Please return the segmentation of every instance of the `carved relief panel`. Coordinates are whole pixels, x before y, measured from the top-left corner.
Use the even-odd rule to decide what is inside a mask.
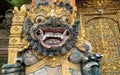
[[[83,3],[82,4],[84,8],[98,8],[96,9],[103,8],[116,8],[117,6],[117,9],[120,5],[119,4],[119,0],[83,0]]]
[[[118,72],[120,72],[120,41],[119,43],[120,38],[119,25],[117,14],[118,13],[112,13],[103,15],[95,14],[85,14],[85,12],[82,16],[82,20],[84,28],[85,28],[86,38],[87,40],[91,42],[93,48],[93,52],[100,53],[104,55],[103,59],[102,60],[101,67],[102,65],[102,71],[104,75],[110,75],[112,72],[112,75],[119,75]]]

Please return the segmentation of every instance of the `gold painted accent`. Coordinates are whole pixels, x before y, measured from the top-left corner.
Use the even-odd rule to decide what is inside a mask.
[[[18,54],[17,50],[16,52],[17,48],[9,48],[9,50],[8,54],[10,57],[8,59],[8,63],[11,64],[16,63],[16,58]],[[13,51],[13,49],[14,49],[14,50]],[[11,60],[11,58],[12,58],[12,59]]]
[[[80,12],[78,13],[82,13],[80,19],[82,23],[81,31],[80,31],[81,33],[78,38],[77,47],[78,47],[82,50],[85,50],[81,47],[83,47],[82,42],[84,42],[84,40],[86,37],[86,39],[92,43],[93,51],[94,52],[100,53],[104,55],[103,60],[106,60],[113,59],[115,53],[116,55],[116,56],[115,60],[111,62],[103,61],[102,64],[102,71],[105,72],[120,72],[120,58],[118,52],[115,52],[116,50],[115,46],[113,45],[111,40],[109,39],[111,38],[105,38],[105,36],[103,35],[110,36],[114,41],[115,39],[118,43],[119,48],[120,46],[120,35],[118,27],[119,27],[120,27],[120,25],[119,26],[117,25],[120,24],[120,15],[120,10],[112,10],[106,11],[106,10],[103,12],[107,14],[105,15],[98,15],[100,14],[96,11],[90,9],[85,12]],[[38,15],[43,15],[44,17],[44,14],[35,14],[44,8],[45,12],[48,13],[52,8],[57,9],[57,12],[55,12],[56,16],[59,17],[58,15],[62,13],[59,12],[63,10],[64,9],[60,9],[56,7],[54,8],[54,6],[49,8],[45,7],[39,8],[39,10],[36,10],[31,4],[31,11],[26,13],[26,9],[25,6],[22,7],[20,11],[19,11],[17,7],[14,8],[14,14],[13,21],[11,29],[11,34],[9,44],[8,54],[9,52],[8,59],[8,63],[16,63],[16,59],[18,55],[19,51],[23,51],[26,48],[28,48],[29,44],[25,39],[25,35],[23,34],[22,33],[22,27],[24,19],[28,17],[32,19],[33,23],[35,18]],[[94,8],[105,8],[118,7],[119,9],[118,0],[85,0],[83,7]],[[63,70],[63,74],[65,75],[70,75],[66,73],[64,69],[68,69],[69,64],[73,69],[75,67],[74,64],[70,63],[66,61],[63,66],[67,68],[64,68]],[[37,70],[33,67],[39,68],[39,66],[41,67],[45,66],[44,61],[41,61],[40,64],[37,64],[32,67],[31,66],[31,70]],[[74,11],[72,15],[70,14],[69,14],[71,19],[72,19],[71,23],[72,25],[74,21],[77,15],[76,16],[76,11]],[[93,39],[95,35],[100,35],[100,38],[95,39],[93,43]],[[112,31],[114,29],[115,29],[116,37]],[[59,59],[53,58],[54,59],[50,61],[56,61]],[[114,20],[116,21],[109,20],[111,19],[107,19],[104,17],[110,18]],[[99,18],[100,20],[99,22],[98,19],[98,17],[102,17],[103,18]],[[116,11],[118,11],[116,17]],[[90,30],[93,30],[91,34]],[[46,61],[47,58],[43,59]],[[45,57],[41,57],[39,58],[43,58]],[[116,23],[117,20],[118,24]],[[96,18],[97,19],[95,19],[92,18]],[[16,29],[17,27],[18,29],[18,30]],[[84,33],[85,35],[85,36],[84,38]],[[67,65],[67,66],[65,65],[66,63]],[[73,9],[76,10],[75,8]],[[67,12],[69,13],[68,10]],[[61,61],[63,60],[62,58]],[[53,64],[55,65],[54,62]],[[89,22],[88,24],[88,20]],[[81,37],[82,35],[82,39]],[[81,44],[80,42],[81,40]],[[115,44],[117,44],[116,42]],[[50,65],[52,65],[51,63]],[[112,13],[114,14],[111,14]]]
[[[54,58],[49,57],[45,57],[38,55],[36,56],[39,57],[41,60],[42,58],[42,60],[34,65],[31,66],[26,68],[26,74],[28,74],[40,69],[45,66],[48,65],[54,67],[61,65],[62,67],[62,74],[65,75],[70,75],[69,70],[69,68],[76,69],[76,70],[80,70],[80,65],[77,65],[72,63],[68,61],[68,56],[70,53],[71,52],[67,52],[69,53],[63,56],[63,55],[52,57]],[[64,15],[69,17],[70,19],[70,23],[72,26],[75,20],[77,15],[76,14],[77,8],[74,8],[74,10],[72,14],[67,10],[64,8],[60,8],[53,5],[49,6],[40,6],[40,7],[36,9],[37,8],[31,7],[30,13],[29,11],[27,14],[27,18],[28,16],[34,23],[35,18],[40,15],[45,17],[46,18],[47,18],[54,15],[55,17],[59,18],[63,16]],[[62,13],[65,12],[67,13]],[[63,61],[64,59],[64,63]],[[45,13],[42,13],[43,12]]]
[[[83,7],[87,8],[85,7],[90,8],[98,8],[96,9],[103,8],[101,9],[106,8],[112,8],[119,7],[120,5],[119,6],[119,1],[117,0],[84,0],[83,3]],[[79,6],[79,5],[78,4],[78,6]]]
[[[42,60],[37,63],[31,66],[27,67],[26,68],[26,74],[29,74],[34,72],[44,67],[50,65],[48,66],[54,67],[61,66],[62,68],[62,75],[70,75],[69,69],[71,68],[76,70],[80,70],[80,65],[78,64],[74,64],[68,61],[68,57],[70,56],[71,52],[71,51],[68,52],[64,55],[62,55],[51,57],[46,56],[46,57],[40,55],[36,55],[38,54],[33,50],[34,54],[38,57],[40,57],[38,58]]]
[[[13,20],[11,30],[10,31],[11,33],[9,41],[8,56],[8,63],[11,64],[16,63],[16,59],[18,55],[18,51],[21,46],[22,42],[21,38],[22,40],[21,36],[22,38],[22,27],[24,20],[26,12],[26,8],[24,4],[21,8],[20,12],[17,7],[15,7],[13,13],[14,11],[14,16],[12,20]]]
[[[82,19],[82,13],[80,13],[80,31],[78,37],[78,41],[76,45],[81,51],[85,51],[84,47],[85,35],[85,30],[83,26]]]
[[[87,11],[82,11],[82,23],[85,30],[85,36],[86,40],[90,41],[92,46],[92,52],[99,53],[104,55],[102,59],[101,66],[102,72],[107,72],[107,73],[111,72],[115,72],[112,74],[115,75],[114,73],[116,72],[120,72],[120,62],[119,64],[120,60],[120,36],[119,27],[118,27],[120,23],[120,12],[117,10],[104,10],[104,14],[103,15],[99,15],[99,13],[98,13],[93,10],[92,9],[90,13],[89,10]],[[117,13],[115,12],[118,11]],[[108,75],[110,74],[105,74]]]
[[[76,0],[54,0],[54,2],[61,2],[66,3],[70,3],[71,6],[75,8],[76,6]]]
[[[34,24],[35,22],[35,18],[40,15],[45,17],[46,18],[47,18],[53,15],[58,18],[62,17],[64,14],[64,16],[68,16],[70,19],[70,23],[72,26],[75,20],[77,15],[76,16],[77,8],[75,7],[72,9],[74,10],[71,14],[70,11],[66,10],[66,8],[60,8],[53,5],[49,6],[41,6],[38,8],[33,7],[35,6],[30,5],[30,9],[31,10],[27,11],[24,4],[19,11],[17,7],[14,8],[14,14],[13,21],[11,29],[11,33],[9,43],[9,50],[8,48],[9,54],[8,63],[11,64],[12,64],[16,63],[16,59],[20,51],[22,51],[29,47],[29,43],[30,42],[26,41],[26,35],[24,34],[22,29],[24,20],[26,19],[24,18],[30,18]],[[42,60],[34,65],[30,66],[31,67],[26,67],[26,74],[33,72],[47,65],[49,65],[53,67],[55,67],[61,65],[62,67],[62,74],[65,75],[70,75],[69,71],[69,67],[70,68],[77,70],[80,70],[80,65],[77,65],[72,63],[68,61],[68,56],[69,56],[71,52],[68,52],[67,54],[59,56],[55,56],[52,60],[51,57],[45,57],[37,55],[38,58],[39,56]],[[52,9],[55,10],[53,13],[51,11]],[[62,13],[65,11],[67,13]],[[63,61],[64,59],[64,63]],[[54,60],[54,64],[53,62]]]
[[[63,8],[55,6],[56,5],[51,5],[49,6],[41,6],[38,8],[32,7],[31,5],[31,9],[30,12],[27,13],[27,17],[28,17],[33,21],[31,22],[35,22],[36,17],[38,16],[42,16],[46,18],[48,18],[52,16],[54,16],[58,18],[61,18],[62,16],[66,16],[70,19],[70,23],[72,26],[76,18],[76,13],[77,9],[75,6],[73,13],[70,13],[70,11],[63,7]],[[54,10],[54,12],[52,12],[50,11]],[[65,13],[64,14],[64,12],[65,12]]]

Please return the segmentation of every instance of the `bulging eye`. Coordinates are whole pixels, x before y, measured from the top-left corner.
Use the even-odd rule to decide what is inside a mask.
[[[37,16],[36,19],[36,23],[41,23],[45,22],[45,18],[42,16]]]
[[[70,21],[69,17],[66,16],[62,16],[61,18],[61,22],[62,21],[69,24],[70,22]]]

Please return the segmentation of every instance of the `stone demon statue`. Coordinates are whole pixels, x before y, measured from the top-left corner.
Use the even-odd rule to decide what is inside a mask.
[[[38,4],[34,9],[31,5],[27,6],[26,5],[27,11],[23,26],[23,34],[24,36],[20,38],[25,38],[26,40],[29,44],[29,46],[20,52],[19,53],[17,60],[16,58],[17,63],[15,64],[7,64],[3,65],[2,70],[3,75],[99,75],[101,74],[100,69],[100,60],[102,56],[102,55],[89,52],[90,46],[89,44],[85,42],[85,46],[84,46],[86,50],[84,51],[83,51],[76,47],[76,43],[79,42],[77,39],[80,29],[80,24],[79,19],[77,19],[75,12],[72,7],[69,3],[57,2],[52,4],[46,3]]]

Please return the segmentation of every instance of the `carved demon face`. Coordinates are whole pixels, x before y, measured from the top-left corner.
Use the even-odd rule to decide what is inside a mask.
[[[62,24],[62,22],[63,18],[67,20],[68,21],[69,21],[68,17],[64,16],[63,16],[59,19],[53,16],[50,16],[49,19],[46,20],[45,23],[41,24],[38,24],[37,29],[36,27],[35,34],[36,38],[40,41],[43,46],[47,48],[52,48],[53,49],[58,48],[62,46],[66,43],[69,38],[70,40],[70,35],[73,35],[71,34],[72,30],[71,28],[70,30],[70,26],[66,23],[63,22]],[[36,22],[38,23],[45,19],[47,19],[41,16],[39,16],[36,18]]]
[[[30,41],[30,45],[35,51],[36,49],[38,53],[43,55],[46,56],[46,55],[51,56],[60,54],[64,54],[74,46],[75,46],[75,45],[77,38],[79,26],[79,22],[75,21],[72,17],[72,13],[71,8],[72,8],[69,4],[68,7],[51,6],[41,6],[38,8],[34,9],[30,15],[30,17],[26,18],[24,25],[24,29],[25,33],[27,36],[27,40]],[[74,24],[73,22],[72,20],[74,20]]]

